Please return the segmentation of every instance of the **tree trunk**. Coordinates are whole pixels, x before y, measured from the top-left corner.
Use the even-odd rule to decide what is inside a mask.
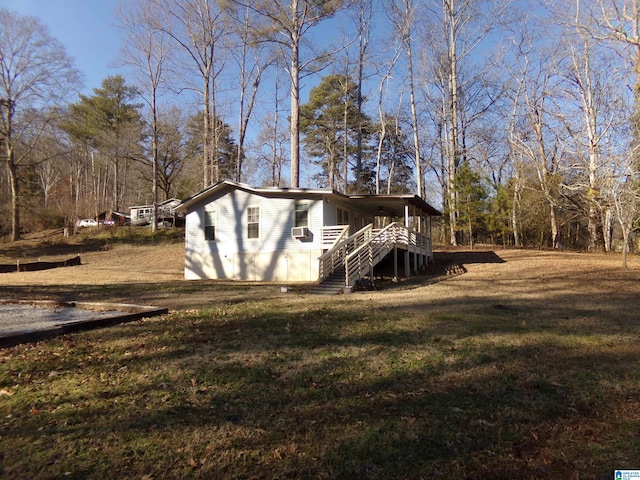
[[[550,205],[550,220],[552,247],[554,249],[559,247],[559,233],[557,219],[556,210],[554,205]]]
[[[625,228],[623,228],[623,252],[623,267],[628,270],[629,269],[627,261],[627,257],[629,248],[629,234],[630,232]]]
[[[7,164],[9,175],[9,179],[11,195],[11,241],[16,241],[20,240],[20,221],[19,198],[19,184],[17,174],[17,168],[15,164],[13,151],[10,141],[5,140],[7,146],[6,150],[7,156]]]
[[[612,230],[613,217],[611,208],[606,208],[602,214],[603,218],[603,227],[604,247],[606,252],[611,252],[612,236]]]
[[[210,107],[209,78],[205,77],[203,80],[203,105],[204,109],[203,116],[204,114],[203,123],[203,188],[207,188],[211,183],[211,160],[210,126]]]
[[[156,234],[158,227],[158,132],[157,119],[156,96],[155,88],[153,90],[151,97],[152,130],[152,191],[153,211],[152,232]]]
[[[365,57],[368,40],[368,32],[365,34],[365,18],[364,20],[365,13],[363,4],[360,4],[361,9],[359,19],[360,23],[359,28],[359,52],[357,76],[358,94],[356,101],[356,106],[358,113],[358,118],[362,118],[362,113],[363,99],[362,95]],[[356,143],[355,180],[355,194],[361,193],[362,183],[361,177],[362,173],[362,153],[363,127],[362,122],[359,122],[357,132]]]
[[[344,99],[343,122],[343,137],[342,154],[344,163],[343,166],[343,184],[344,186],[343,193],[348,194],[348,136],[347,132],[349,127],[348,122],[348,108],[347,95],[348,83],[347,79],[350,78],[347,76],[344,83],[345,83]]]
[[[300,184],[300,167],[299,126],[300,119],[299,114],[299,79],[300,75],[299,54],[299,29],[298,0],[293,0],[291,5],[293,26],[292,25],[291,48],[291,110],[290,114],[291,156],[291,175],[290,184],[291,188],[299,188]]]
[[[519,193],[517,188],[514,188],[513,202],[511,214],[512,218],[512,225],[514,240],[514,244],[517,248],[522,246],[521,242],[517,207],[519,203]]]
[[[447,62],[448,73],[447,78],[447,93],[448,99],[446,120],[447,130],[448,191],[449,195],[448,201],[450,234],[450,242],[452,246],[457,246],[457,229],[458,207],[457,196],[454,184],[459,161],[458,130],[458,90],[457,67],[457,58],[455,6],[455,0],[443,0],[443,7],[448,39]]]
[[[415,176],[416,182],[416,194],[422,198],[424,195],[422,177],[421,161],[418,125],[414,88],[413,62],[411,38],[411,32],[409,31],[405,46],[407,53],[410,97],[410,103],[412,123],[413,135],[414,151],[416,166]]]

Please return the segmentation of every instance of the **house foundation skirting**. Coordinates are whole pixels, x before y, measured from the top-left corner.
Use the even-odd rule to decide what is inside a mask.
[[[319,276],[319,265],[318,258],[322,252],[318,250],[286,251],[282,250],[271,252],[256,252],[228,253],[190,252],[186,255],[185,274],[185,279],[208,279],[254,281],[298,282],[310,282],[317,281]]]

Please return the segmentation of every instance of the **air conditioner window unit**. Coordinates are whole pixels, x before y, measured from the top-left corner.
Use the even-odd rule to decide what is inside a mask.
[[[292,230],[292,237],[297,238],[307,238],[309,233],[308,228],[306,227],[293,227]]]

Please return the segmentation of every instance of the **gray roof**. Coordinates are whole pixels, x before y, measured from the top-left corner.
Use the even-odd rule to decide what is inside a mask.
[[[224,180],[208,187],[182,201],[174,210],[181,212],[186,212],[193,206],[226,189],[237,189],[268,198],[295,198],[333,197],[337,200],[353,204],[363,211],[375,216],[383,215],[400,217],[404,216],[404,206],[410,205],[430,216],[441,216],[440,212],[417,195],[346,195],[335,190],[325,189],[284,188],[266,187],[254,187],[241,183],[228,180]]]

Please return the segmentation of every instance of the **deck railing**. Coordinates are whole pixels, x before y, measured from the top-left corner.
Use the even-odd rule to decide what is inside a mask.
[[[321,231],[322,241],[322,248],[331,249],[339,242],[345,239],[349,236],[349,225],[338,225],[336,226],[328,226],[322,227]]]

